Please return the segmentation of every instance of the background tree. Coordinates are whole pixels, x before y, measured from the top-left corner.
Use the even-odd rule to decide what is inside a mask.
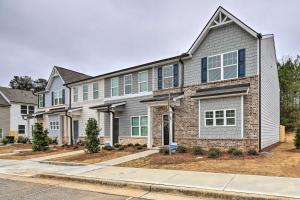
[[[296,133],[294,141],[294,146],[295,144],[296,149],[300,149],[300,128],[298,128]]]
[[[43,91],[45,88],[47,84],[47,80],[41,78],[34,80],[31,77],[27,76],[14,76],[12,80],[11,80],[9,84],[11,88],[16,89],[26,90],[29,91],[33,89],[34,93],[35,92]]]
[[[278,71],[280,86],[280,101],[281,107],[280,105],[281,124],[286,126],[287,130],[291,130],[300,125],[300,87],[300,56],[298,56],[294,59],[290,57],[284,60],[280,63],[278,63]]]
[[[43,127],[41,123],[36,123],[34,127],[33,133],[33,137],[32,150],[35,151],[44,151],[49,149],[49,145],[48,130],[43,130]]]
[[[90,118],[87,123],[86,128],[86,135],[87,135],[85,143],[85,148],[88,153],[95,153],[99,152],[100,148],[100,142],[98,136],[98,129],[97,122],[94,118]]]

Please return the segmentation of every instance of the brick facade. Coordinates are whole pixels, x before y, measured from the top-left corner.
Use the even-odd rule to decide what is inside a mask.
[[[258,150],[259,128],[259,107],[258,76],[252,76],[238,79],[220,81],[212,83],[199,84],[183,87],[184,97],[180,101],[180,106],[175,106],[174,111],[174,139],[176,143],[191,147],[197,145],[201,145],[202,147],[207,149],[213,147],[217,147],[223,150],[227,150],[231,147],[237,147],[245,151],[253,148]],[[196,90],[201,89],[212,88],[239,84],[243,83],[250,83],[249,93],[244,98],[244,137],[241,139],[199,139],[199,109],[198,100],[191,98],[191,95],[195,94]],[[153,145],[158,146],[162,146],[162,114],[167,114],[167,106],[158,106],[153,108],[152,123]],[[155,91],[153,96],[167,93],[170,91],[168,90],[163,90],[159,91]],[[171,89],[171,92],[179,92],[181,88]]]

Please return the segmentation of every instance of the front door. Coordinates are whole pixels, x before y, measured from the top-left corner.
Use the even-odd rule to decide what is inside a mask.
[[[74,133],[74,142],[77,143],[78,142],[79,132],[79,121],[78,120],[74,120],[73,123],[73,125],[74,129],[73,127]]]
[[[163,145],[169,145],[169,116],[167,115],[163,115]]]
[[[113,145],[119,143],[119,139],[118,141],[119,135],[119,118],[114,118],[113,123]]]

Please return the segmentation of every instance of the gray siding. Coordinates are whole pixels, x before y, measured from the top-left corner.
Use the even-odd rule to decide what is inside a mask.
[[[246,76],[251,76],[257,74],[257,39],[255,38],[235,24],[231,24],[222,27],[210,30],[210,31],[204,40],[192,56],[192,59],[185,61],[185,85],[197,84],[201,83],[201,58],[215,55],[228,52],[233,51],[244,48],[246,49]]]
[[[275,51],[274,42],[273,38],[262,39],[262,58],[261,81],[261,140],[262,148],[267,147],[279,141],[279,136],[280,114],[280,92],[278,76]]]
[[[132,72],[134,73],[129,73],[127,74],[132,74],[132,94],[138,94],[138,72]],[[111,78],[107,78],[106,80],[105,78],[105,87],[104,85],[105,91],[105,98],[110,98],[111,96]],[[126,74],[118,76],[119,78],[119,96],[124,96],[124,75],[128,75]],[[147,70],[148,72],[148,91],[152,91],[153,74],[152,69],[153,68],[151,68]],[[141,70],[141,72],[144,71],[146,70]]]
[[[214,99],[201,99],[200,102],[200,138],[203,139],[238,139],[242,137],[241,134],[241,97],[239,96],[237,97],[230,97]],[[215,110],[219,110],[220,109],[236,109],[236,126],[221,126],[205,127],[205,111]]]
[[[131,116],[147,115],[147,108],[146,104],[139,102],[143,99],[149,98],[151,96],[142,96],[144,97],[140,97],[132,98],[122,99],[122,101],[126,101],[126,103],[124,111],[118,113],[114,116],[119,117],[119,136],[131,136]],[[110,118],[109,114],[105,114],[105,136],[109,136],[110,132]],[[109,102],[104,102],[107,103]]]
[[[0,107],[0,130],[2,127],[3,131],[3,136],[7,136],[10,130],[10,106],[6,107]]]
[[[69,94],[68,88],[62,85],[64,84],[62,80],[59,76],[56,76],[53,80],[53,81],[50,87],[49,92],[48,91],[45,95],[45,107],[51,107],[52,105],[52,94],[51,96],[52,91],[55,91],[61,89],[65,89],[65,102],[68,106],[69,101],[69,97],[68,92]],[[78,92],[80,92],[79,90]]]

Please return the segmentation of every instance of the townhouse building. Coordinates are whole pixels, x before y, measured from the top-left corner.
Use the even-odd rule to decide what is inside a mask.
[[[279,142],[279,84],[276,63],[276,54],[273,34],[264,35],[254,30],[223,8],[219,7],[208,22],[189,50],[184,54],[116,71],[92,77],[83,78],[79,80],[69,81],[66,85],[70,90],[71,105],[67,112],[74,113],[73,120],[73,129],[76,138],[84,137],[85,124],[88,118],[92,117],[98,120],[101,142],[113,144],[118,143],[124,144],[131,143],[147,144],[148,147],[168,145],[172,142],[191,147],[200,144],[203,148],[217,147],[225,150],[231,147],[237,147],[244,150],[253,149],[260,150]]]

